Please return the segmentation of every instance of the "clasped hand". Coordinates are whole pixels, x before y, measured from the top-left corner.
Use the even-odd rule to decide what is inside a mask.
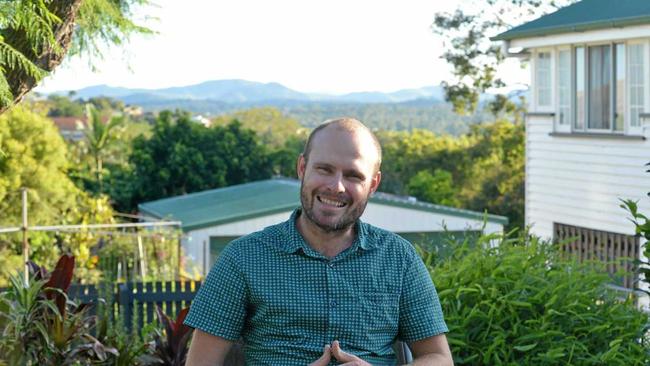
[[[323,350],[323,355],[318,359],[308,366],[327,366],[333,357],[335,359],[340,362],[340,365],[345,366],[371,366],[370,364],[364,361],[358,357],[348,353],[344,352],[340,347],[340,343],[335,340],[331,346],[326,344]]]

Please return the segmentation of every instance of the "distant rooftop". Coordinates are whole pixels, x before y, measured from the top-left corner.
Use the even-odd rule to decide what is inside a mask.
[[[300,206],[299,194],[300,184],[298,180],[282,178],[253,182],[152,201],[143,203],[138,206],[141,213],[163,219],[171,219],[181,221],[183,230],[187,231],[288,211]],[[506,225],[509,220],[504,216],[488,215],[478,212],[448,207],[415,200],[414,198],[377,192],[371,197],[370,202],[431,212],[441,214],[478,220],[485,220]]]
[[[583,0],[552,13],[545,15],[537,19],[513,28],[492,38],[492,40],[508,40],[557,34],[611,28],[618,28],[637,25],[650,24],[650,0]]]

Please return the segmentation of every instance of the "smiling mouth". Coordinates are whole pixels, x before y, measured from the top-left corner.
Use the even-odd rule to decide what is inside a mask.
[[[327,205],[336,207],[340,208],[345,206],[348,205],[344,202],[336,200],[326,198],[317,195],[316,198],[317,196],[318,201],[322,203]]]

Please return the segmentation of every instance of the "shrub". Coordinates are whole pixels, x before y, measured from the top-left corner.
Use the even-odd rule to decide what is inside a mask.
[[[607,275],[594,269],[594,264],[580,264],[570,259],[563,259],[553,245],[540,242],[536,238],[501,239],[501,243],[493,248],[487,244],[495,237],[481,237],[475,246],[469,247],[467,243],[459,244],[450,258],[430,266],[449,329],[448,337],[456,365],[647,365],[650,360],[648,356],[648,340],[646,336],[647,315],[637,310],[631,299],[621,299],[605,286],[609,279]]]
[[[49,275],[46,270],[31,263],[32,275],[30,283],[26,284],[17,277],[11,277],[11,287],[0,296],[0,365],[4,362],[10,365],[65,365],[90,364],[106,361],[109,355],[117,352],[114,348],[106,347],[91,334],[91,330],[94,325],[95,317],[89,314],[87,304],[78,304],[68,300],[67,292],[73,275],[74,265],[74,257],[64,255],[59,260],[53,272]]]

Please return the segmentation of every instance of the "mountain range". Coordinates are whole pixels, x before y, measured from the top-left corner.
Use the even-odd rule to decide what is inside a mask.
[[[258,104],[264,102],[284,103],[307,102],[364,103],[399,103],[422,99],[427,99],[433,102],[440,102],[444,100],[444,92],[441,86],[434,86],[415,89],[404,89],[389,93],[377,92],[358,92],[341,95],[334,95],[300,92],[274,82],[268,83],[233,79],[229,80],[214,80],[186,86],[157,89],[134,89],[101,85],[87,87],[76,91],[75,97],[85,99],[101,96],[116,98],[128,104],[145,105],[173,100],[198,101],[210,101],[237,104]]]

